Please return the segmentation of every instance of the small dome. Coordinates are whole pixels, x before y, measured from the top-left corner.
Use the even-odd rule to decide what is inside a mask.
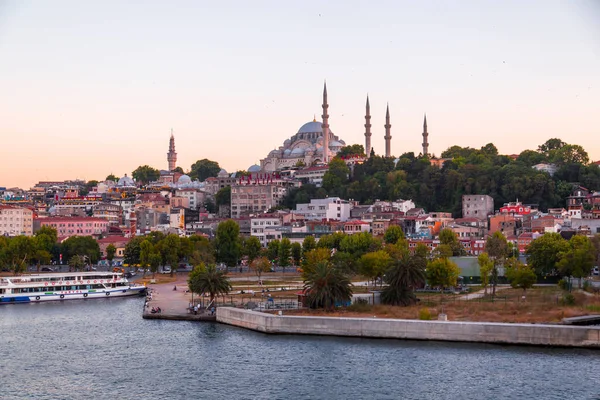
[[[298,131],[299,135],[301,133],[322,133],[322,123],[317,121],[310,121],[312,122],[305,123]]]
[[[333,140],[335,141],[333,141],[328,145],[331,147],[343,147],[343,144],[341,142],[337,141]]]
[[[291,142],[291,140],[290,139],[286,139],[284,142],[284,147],[286,147],[290,146]]]
[[[218,174],[218,177],[228,177],[229,174],[228,173],[225,169],[221,169]]]
[[[191,178],[187,175],[182,175],[178,180],[178,184],[188,184],[192,182]]]
[[[305,149],[303,148],[298,147],[294,149],[293,149],[291,153],[291,156],[303,156],[305,153]]]
[[[260,166],[255,164],[255,165],[250,166],[247,171],[251,173],[258,172],[262,171]]]
[[[135,183],[133,179],[129,177],[125,174],[126,175],[121,178],[120,178],[117,184],[119,186],[135,186]]]

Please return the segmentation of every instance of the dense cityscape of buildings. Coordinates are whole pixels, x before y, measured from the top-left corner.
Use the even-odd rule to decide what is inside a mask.
[[[201,234],[211,237],[220,221],[230,218],[238,222],[242,235],[256,236],[265,247],[272,240],[284,238],[299,242],[309,235],[317,237],[334,232],[354,233],[367,232],[380,236],[392,225],[401,226],[413,249],[420,241],[433,249],[439,244],[437,236],[442,228],[454,231],[469,255],[477,255],[484,251],[487,236],[499,231],[522,252],[533,239],[547,232],[559,232],[564,235],[600,233],[600,194],[577,185],[562,207],[541,212],[533,205],[523,204],[517,200],[494,210],[494,199],[487,195],[463,195],[462,200],[462,215],[457,218],[446,212],[421,209],[412,200],[380,201],[365,205],[352,200],[335,197],[313,199],[290,210],[281,210],[282,202],[289,190],[310,183],[320,187],[329,168],[327,162],[345,146],[345,142],[330,131],[326,86],[323,93],[323,123],[314,120],[305,124],[289,139],[242,175],[231,174],[224,170],[200,182],[176,170],[177,156],[174,136],[171,131],[167,156],[168,169],[160,171],[158,180],[144,185],[125,175],[116,181],[106,180],[88,188],[85,181],[41,181],[28,190],[0,187],[0,236],[32,235],[44,225],[56,228],[60,241],[75,235],[96,237],[105,248],[111,242],[123,248],[131,237],[157,231],[182,235]],[[214,204],[217,192],[230,186],[230,202],[211,212],[209,204]],[[370,104],[367,97],[365,121],[365,147],[367,155],[371,152]],[[391,156],[391,128],[389,108],[386,108],[385,157]],[[426,117],[423,126],[422,154],[428,154],[428,134]],[[366,161],[366,155],[343,158],[349,167]],[[537,164],[533,168],[552,174],[556,168],[550,164]],[[431,158],[429,163],[441,167],[446,160]]]

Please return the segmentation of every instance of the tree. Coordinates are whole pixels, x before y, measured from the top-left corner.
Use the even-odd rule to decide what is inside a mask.
[[[146,239],[141,242],[139,246],[140,250],[139,255],[139,264],[143,270],[143,274],[145,277],[146,269],[150,267],[152,255],[156,252],[153,245],[150,240]]]
[[[3,246],[0,247],[2,263],[10,268],[16,276],[17,275],[25,271],[27,266],[28,261],[35,253],[33,242],[29,237],[21,235],[10,238],[7,238]]]
[[[217,261],[225,264],[228,268],[236,266],[240,257],[241,249],[241,245],[239,235],[239,225],[233,220],[229,219],[229,220],[222,222],[217,226],[215,244],[216,249]]]
[[[342,147],[336,156],[343,159],[348,157],[355,156],[365,156],[365,150],[363,145],[357,144],[352,144],[354,145],[349,145]]]
[[[573,145],[567,144],[562,147],[554,152],[552,161],[558,165],[571,164],[581,164],[585,165],[589,163],[589,157],[587,152],[579,145]]]
[[[496,289],[498,278],[498,265],[502,264],[506,258],[508,249],[507,241],[504,235],[500,231],[496,231],[493,235],[486,240],[486,251],[488,255],[491,259],[493,263],[493,267],[491,273],[492,292],[492,296],[495,296]]]
[[[259,257],[262,249],[262,246],[259,239],[255,236],[250,236],[244,243],[244,253],[247,257],[248,265],[251,265],[254,260]]]
[[[434,249],[433,254],[434,258],[448,258],[453,256],[453,252],[451,246],[447,244],[440,244]]]
[[[156,250],[153,250],[149,255],[148,260],[149,266],[154,278],[157,272],[162,261],[162,258],[160,252]]]
[[[342,195],[341,189],[348,179],[350,171],[347,165],[341,158],[335,157],[329,163],[329,167],[328,171],[324,174],[323,179],[322,185],[325,190],[332,194]]]
[[[303,254],[305,254],[312,250],[316,248],[316,241],[314,237],[315,236],[306,236],[304,239],[302,244],[302,248]]]
[[[35,234],[33,241],[33,245],[35,249],[35,253],[34,257],[37,262],[37,269],[39,273],[41,263],[50,263],[52,256],[52,252],[57,244],[57,233],[56,229],[48,226],[42,226]]]
[[[109,264],[112,268],[112,262],[116,253],[116,248],[111,242],[106,248],[106,258],[109,262]]]
[[[267,256],[272,263],[277,263],[277,262],[280,252],[279,253],[280,241],[276,239],[271,241],[267,244],[267,251],[266,249]]]
[[[530,243],[526,250],[527,260],[528,265],[530,265],[538,275],[544,276],[552,273],[556,273],[558,268],[557,264],[560,260],[560,254],[569,250],[569,245],[567,241],[563,239],[561,235],[557,233],[546,233]]]
[[[250,270],[252,270],[256,275],[259,281],[261,280],[262,273],[271,271],[272,264],[271,263],[266,257],[262,256],[253,260],[249,265]]]
[[[194,266],[200,265],[202,263],[207,264],[211,264],[215,262],[215,250],[213,245],[209,239],[205,237],[198,235],[193,235],[189,238],[192,246],[192,250],[191,254],[189,258],[189,262]]]
[[[189,175],[192,180],[196,179],[202,182],[203,181],[210,177],[215,177],[220,173],[221,168],[217,162],[206,159],[202,159],[197,161],[191,165],[191,169]]]
[[[231,205],[231,186],[227,186],[222,188],[215,194],[216,206],[218,207],[222,205],[228,206]]]
[[[212,264],[206,265],[201,264],[193,269],[188,278],[188,286],[192,292],[196,293],[201,295],[207,293],[210,295],[210,303],[214,305],[214,301],[216,296],[227,294],[231,291],[232,287],[225,271],[221,271],[217,269],[216,265]]]
[[[460,256],[466,253],[455,232],[448,228],[445,228],[440,231],[439,238],[441,245],[446,245],[450,247],[453,256]]]
[[[331,258],[331,253],[329,249],[323,248],[317,248],[304,253],[303,273],[307,273],[307,271],[311,271],[315,269],[318,263],[326,261],[329,262]]]
[[[484,252],[478,256],[478,262],[480,270],[480,276],[482,285],[484,288],[484,295],[487,295],[487,288],[489,283],[490,275],[494,267],[493,261],[489,258],[488,254]]]
[[[513,288],[519,288],[523,289],[525,295],[526,290],[532,287],[534,283],[538,280],[534,270],[532,268],[521,263],[517,259],[511,258],[507,263],[505,270],[505,275]]]
[[[299,242],[296,242],[292,243],[291,251],[291,255],[294,265],[296,266],[300,265],[302,258],[302,246]]]
[[[375,282],[380,281],[390,266],[392,258],[385,250],[378,250],[380,251],[370,252],[365,254],[360,257],[359,266],[359,272],[363,275],[369,278]]]
[[[179,261],[179,257],[180,239],[178,235],[174,234],[169,234],[161,241],[159,247],[162,258],[164,265],[170,265],[170,275],[173,276],[175,270],[177,269]]]
[[[321,261],[312,269],[305,270],[303,274],[304,284],[304,289],[307,296],[308,303],[311,308],[322,308],[330,310],[334,308],[336,304],[348,302],[352,296],[351,280],[338,269],[333,266],[329,261]]]
[[[133,178],[138,182],[145,185],[151,182],[157,181],[160,176],[160,171],[147,165],[143,165],[135,169],[132,173]]]
[[[115,175],[111,173],[111,174],[108,175],[105,179],[105,181],[109,181],[118,182],[119,178],[115,176]]]
[[[72,236],[63,241],[61,245],[62,253],[65,260],[70,260],[72,256],[77,255],[87,258],[90,263],[96,263],[100,257],[100,249],[97,241],[93,237],[87,236]]]
[[[414,289],[425,282],[425,266],[420,257],[406,255],[401,258],[394,260],[391,267],[387,270],[384,279],[388,285],[384,288],[381,295],[381,299],[384,304],[409,306],[408,305],[414,304],[418,301],[414,293]]]
[[[452,287],[456,286],[460,270],[455,263],[446,258],[440,258],[432,261],[428,264],[426,274],[428,283],[433,287],[438,287],[442,293],[444,288]]]
[[[559,259],[557,266],[563,276],[572,276],[579,279],[579,286],[581,289],[581,282],[582,278],[589,276],[594,265],[594,252],[592,242],[586,236],[580,235],[574,235],[568,242],[568,249],[560,253],[559,254]]]
[[[173,172],[177,172],[178,173],[183,174],[185,173],[182,167],[178,166],[173,170]]]
[[[82,256],[78,255],[73,255],[73,256],[69,258],[68,262],[69,268],[69,272],[73,271],[72,270],[76,271],[80,271],[83,267],[85,264],[85,262]]]
[[[129,265],[133,265],[140,264],[140,260],[141,244],[144,240],[150,240],[151,236],[141,237],[143,236],[137,236],[133,238],[126,244],[124,252],[124,263]]]
[[[393,226],[388,227],[384,234],[384,242],[388,244],[395,244],[397,243],[399,239],[404,239],[404,233],[401,228],[402,227],[395,225],[391,225]]]
[[[286,267],[290,265],[291,249],[291,244],[290,240],[286,237],[285,237],[280,241],[278,255],[279,266],[281,266],[284,273]]]

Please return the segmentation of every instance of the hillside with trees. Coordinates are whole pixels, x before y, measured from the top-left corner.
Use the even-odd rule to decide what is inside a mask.
[[[322,188],[307,185],[290,191],[284,202],[287,207],[294,207],[298,203],[308,202],[312,198],[322,198],[334,196],[356,200],[364,204],[370,204],[377,200],[412,199],[416,205],[430,211],[452,212],[454,216],[460,216],[462,194],[487,194],[494,198],[496,208],[517,199],[526,204],[536,204],[542,210],[565,206],[565,198],[571,194],[574,185],[580,185],[590,189],[600,189],[600,169],[598,165],[590,164],[588,154],[581,146],[568,144],[558,139],[550,139],[535,150],[525,150],[515,158],[499,154],[497,148],[491,143],[477,149],[468,147],[452,146],[442,153],[440,157],[449,159],[440,167],[431,164],[429,157],[412,153],[404,153],[396,160],[372,154],[363,164],[354,165],[352,172],[340,158],[336,157],[329,164],[330,170],[324,175]],[[537,170],[531,167],[540,163],[554,164],[558,171],[552,176],[546,172]]]

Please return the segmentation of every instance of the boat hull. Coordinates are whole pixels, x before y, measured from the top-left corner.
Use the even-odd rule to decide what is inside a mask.
[[[30,303],[50,301],[56,301],[84,299],[93,299],[119,297],[132,296],[137,296],[145,294],[146,290],[146,286],[134,286],[130,287],[90,290],[83,290],[56,292],[37,293],[29,295],[19,294],[11,294],[0,296],[0,305],[24,303]]]

